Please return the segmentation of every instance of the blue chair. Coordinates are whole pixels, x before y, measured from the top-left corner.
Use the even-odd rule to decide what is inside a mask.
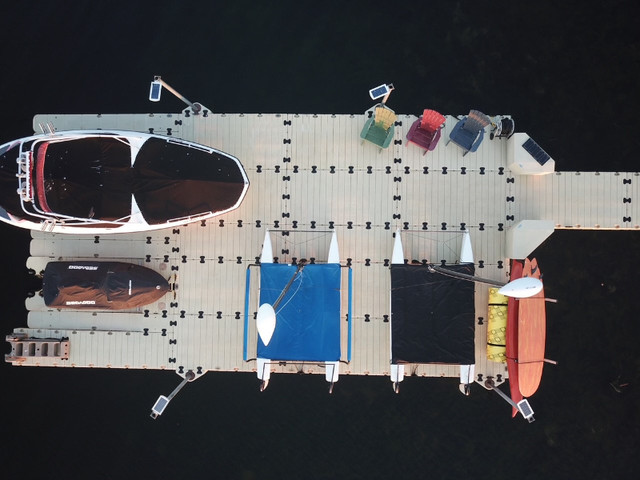
[[[483,140],[484,136],[484,128],[491,123],[489,117],[480,111],[475,110],[471,110],[468,115],[461,119],[455,126],[451,132],[447,143],[452,142],[456,144],[464,150],[463,156],[470,152],[475,152]]]

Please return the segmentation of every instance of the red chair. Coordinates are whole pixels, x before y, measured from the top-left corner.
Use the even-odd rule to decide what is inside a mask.
[[[435,149],[441,136],[441,131],[445,124],[445,117],[438,112],[430,109],[425,109],[422,116],[412,124],[407,136],[408,143],[412,143],[424,149],[424,154]]]

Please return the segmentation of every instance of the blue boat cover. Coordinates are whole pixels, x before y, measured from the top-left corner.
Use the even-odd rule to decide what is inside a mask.
[[[472,281],[458,279],[439,273],[431,273],[426,265],[391,265],[392,293],[392,315],[391,319],[392,345],[392,364],[414,363],[475,364],[474,344],[474,285]],[[448,270],[473,276],[474,264],[445,265]]]
[[[308,264],[299,273],[276,309],[276,327],[268,347],[258,338],[257,355],[261,358],[288,361],[340,361],[340,264]],[[263,264],[260,268],[261,279],[260,296],[260,305],[267,303],[273,305],[297,270],[297,265],[275,264]]]

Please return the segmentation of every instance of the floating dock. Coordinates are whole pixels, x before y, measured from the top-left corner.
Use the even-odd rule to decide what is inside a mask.
[[[521,153],[521,145],[530,137],[519,132],[508,138],[484,139],[477,152],[464,155],[458,145],[445,143],[458,118],[449,115],[438,147],[430,153],[406,142],[406,135],[416,116],[398,114],[393,141],[387,150],[361,140],[360,133],[370,112],[348,115],[250,114],[219,114],[204,108],[197,116],[189,108],[178,114],[36,115],[33,125],[50,124],[57,130],[111,129],[140,131],[174,136],[214,147],[238,157],[250,178],[249,192],[239,209],[208,221],[150,233],[74,236],[33,231],[27,266],[39,273],[49,261],[77,259],[126,261],[149,267],[172,279],[176,289],[162,300],[134,311],[114,312],[57,311],[46,307],[40,295],[27,299],[27,327],[17,327],[8,337],[13,349],[6,359],[15,365],[170,370],[184,377],[191,370],[197,378],[210,371],[257,372],[255,316],[258,308],[256,290],[247,292],[246,271],[259,263],[266,229],[270,231],[277,263],[290,263],[302,258],[324,262],[333,231],[337,236],[342,266],[351,268],[353,287],[352,303],[342,295],[340,375],[390,375],[390,268],[396,230],[401,231],[406,261],[457,262],[464,231],[469,231],[478,276],[508,282],[509,258],[525,258],[556,229],[640,229],[638,173],[590,172],[555,172],[553,159],[540,169]],[[475,380],[482,385],[487,376],[499,384],[508,378],[506,364],[486,360],[488,285],[475,284]],[[408,365],[404,374],[433,377],[460,377],[460,365]],[[325,373],[322,364],[271,364],[272,379],[279,373]],[[245,313],[248,319],[248,351],[244,352]]]

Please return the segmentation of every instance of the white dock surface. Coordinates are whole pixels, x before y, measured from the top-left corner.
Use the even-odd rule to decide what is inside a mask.
[[[28,327],[13,330],[37,338],[70,338],[70,359],[62,361],[51,358],[29,358],[18,364],[85,367],[170,369],[181,375],[192,369],[198,377],[208,371],[255,371],[256,361],[243,361],[246,268],[258,261],[266,227],[270,230],[278,262],[290,262],[295,257],[325,261],[331,231],[337,231],[342,266],[353,268],[353,316],[347,321],[346,267],[343,271],[342,356],[346,361],[349,321],[353,322],[352,360],[341,364],[341,374],[389,375],[390,262],[396,228],[401,229],[406,259],[456,262],[463,228],[470,230],[477,275],[506,282],[509,268],[505,250],[507,229],[522,220],[552,220],[557,228],[638,229],[637,193],[638,173],[558,172],[543,176],[515,176],[506,167],[506,139],[485,139],[477,152],[463,156],[460,147],[445,143],[457,119],[449,116],[438,148],[425,156],[420,148],[406,144],[406,134],[415,116],[399,115],[392,146],[382,151],[370,143],[361,144],[360,134],[366,115],[216,114],[205,110],[205,115],[175,114],[133,115],[37,115],[33,124],[50,123],[58,130],[89,129],[120,129],[168,134],[211,146],[239,157],[252,183],[245,200],[238,210],[209,221],[167,230],[130,235],[70,236],[33,232],[29,266],[38,272],[48,261],[64,259],[114,259],[142,264],[168,276],[176,275],[177,291],[154,304],[131,312],[82,313],[47,309],[40,298],[27,299]],[[476,284],[476,378],[480,383],[489,375],[503,382],[507,376],[506,365],[485,360],[488,287]],[[256,334],[253,319],[257,308],[259,268],[251,267],[249,359],[255,356]],[[458,378],[459,366],[423,365],[408,367],[407,374]],[[321,366],[290,364],[272,367],[274,372],[325,372]]]

